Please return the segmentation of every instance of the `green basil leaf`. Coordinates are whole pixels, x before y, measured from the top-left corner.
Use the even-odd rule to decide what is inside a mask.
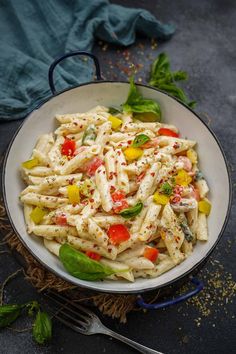
[[[12,323],[18,318],[21,313],[21,311],[24,306],[25,305],[19,305],[15,304],[13,305],[4,305],[0,306],[0,328],[3,328],[8,326]]]
[[[96,128],[94,124],[92,124],[88,126],[83,135],[82,140],[82,145],[86,144],[87,142],[92,140],[93,141],[95,140],[97,135],[96,132]]]
[[[161,53],[153,63],[151,67],[151,70],[149,84],[162,90],[177,98],[183,102],[191,108],[195,108],[194,107],[196,103],[195,101],[189,101],[182,88],[178,87],[176,84],[177,81],[187,80],[188,76],[186,72],[180,71],[172,72],[170,69],[170,63],[168,58],[165,53]]]
[[[134,78],[132,76],[130,79],[130,88],[127,100],[126,101],[122,106],[124,112],[131,112],[140,114],[141,113],[152,113],[155,115],[156,119],[155,121],[160,121],[161,117],[161,112],[159,104],[153,100],[143,98],[141,94],[139,93],[137,88],[134,82]]]
[[[37,343],[42,344],[51,339],[52,335],[52,322],[48,314],[39,310],[37,313],[35,321],[33,325],[33,337]]]
[[[151,78],[152,80],[156,80],[161,76],[170,71],[170,65],[168,56],[164,53],[160,53],[159,55],[153,63],[151,67]]]
[[[113,107],[109,107],[109,108],[108,112],[112,115],[116,115],[122,113],[121,110],[120,110],[117,108]]]
[[[65,268],[71,275],[78,278],[83,280],[87,280],[91,281],[103,279],[108,276],[118,272],[96,261],[91,259],[81,252],[75,249],[68,244],[63,244],[60,248],[59,257]]]
[[[147,135],[143,134],[140,134],[136,136],[132,144],[133,147],[139,147],[141,146],[150,140],[150,139]]]
[[[138,203],[134,206],[126,209],[123,209],[119,214],[126,219],[132,218],[133,217],[139,214],[143,208],[143,204],[144,203],[140,202]]]
[[[184,81],[188,79],[188,74],[186,72],[182,71],[176,71],[178,72],[173,72],[172,75],[173,80],[176,81]]]
[[[190,101],[190,103],[189,101],[187,105],[192,109],[194,109],[197,103],[196,101]]]
[[[173,190],[172,186],[167,182],[166,182],[162,184],[160,191],[164,194],[168,196],[170,196],[172,194]]]
[[[32,301],[28,303],[24,306],[28,309],[28,314],[29,316],[33,316],[35,313],[35,312],[39,310],[40,306],[38,302],[36,301]]]

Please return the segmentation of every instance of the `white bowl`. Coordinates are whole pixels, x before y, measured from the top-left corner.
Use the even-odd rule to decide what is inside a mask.
[[[60,261],[45,248],[40,238],[28,235],[25,224],[22,207],[19,201],[19,195],[24,186],[19,173],[19,165],[29,157],[39,135],[50,132],[55,130],[55,114],[82,112],[86,111],[97,105],[112,106],[118,106],[126,100],[130,84],[123,82],[112,82],[102,81],[82,85],[54,96],[32,112],[24,122],[10,144],[5,161],[3,177],[4,191],[4,198],[9,218],[15,231],[29,251],[47,268],[60,277],[79,286],[106,292],[119,293],[140,292],[167,285],[189,273],[207,257],[213,249],[222,234],[227,222],[231,201],[231,187],[229,173],[225,157],[219,142],[206,124],[193,112],[180,102],[164,93],[150,87],[139,85],[139,89],[145,98],[154,99],[160,103],[163,121],[177,126],[180,130],[182,136],[198,141],[197,149],[199,154],[200,167],[210,187],[210,193],[209,197],[212,203],[212,210],[208,219],[209,231],[209,242],[198,242],[194,249],[193,254],[182,263],[166,273],[154,279],[137,279],[133,284],[125,281],[101,281],[91,282],[78,279],[67,273]]]

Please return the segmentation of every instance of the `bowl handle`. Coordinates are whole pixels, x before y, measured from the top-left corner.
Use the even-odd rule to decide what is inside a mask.
[[[173,299],[164,301],[159,303],[151,304],[145,303],[145,302],[141,295],[138,295],[137,298],[137,305],[145,309],[157,309],[167,307],[184,301],[194,296],[200,292],[203,288],[203,283],[196,278],[190,277],[191,282],[195,285],[195,289],[192,290],[188,292]]]
[[[93,60],[95,67],[97,80],[102,80],[101,72],[100,67],[99,61],[97,57],[93,54],[85,51],[74,51],[61,56],[54,60],[54,62],[50,65],[48,73],[48,79],[50,88],[53,95],[57,94],[56,93],[53,76],[55,67],[62,61],[67,58],[79,55],[87,56],[93,59]]]

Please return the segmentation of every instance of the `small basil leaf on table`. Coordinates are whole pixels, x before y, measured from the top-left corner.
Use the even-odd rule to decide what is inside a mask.
[[[42,344],[51,339],[52,335],[52,323],[50,318],[48,314],[39,310],[36,316],[35,323],[34,321],[33,328],[33,337],[37,343]]]
[[[123,111],[128,113],[132,112],[138,114],[134,117],[138,119],[139,119],[139,114],[146,113],[152,113],[152,120],[154,116],[155,117],[155,121],[160,121],[161,119],[161,112],[159,104],[155,101],[150,99],[147,99],[143,98],[141,94],[139,93],[137,88],[134,82],[134,78],[132,76],[130,79],[130,88],[127,100],[126,101],[122,106],[123,107]]]
[[[37,311],[40,309],[40,306],[38,302],[36,301],[31,301],[25,305],[26,309],[28,310],[28,314],[29,316],[33,316],[36,312]]]
[[[8,326],[16,320],[19,316],[21,313],[22,308],[23,310],[24,305],[19,305],[15,304],[13,305],[4,305],[0,306],[0,328],[3,328]]]
[[[113,274],[117,273],[117,269],[116,271],[107,266],[105,266],[97,261],[93,260],[88,257],[83,253],[75,249],[67,244],[63,244],[60,248],[59,257],[65,268],[69,273],[75,277],[79,278],[79,279],[92,281],[104,279],[106,277]]]
[[[144,203],[140,202],[138,203],[134,206],[126,209],[123,209],[119,214],[126,219],[132,218],[133,217],[139,214],[143,208],[143,204]]]
[[[132,144],[133,147],[139,147],[141,146],[150,140],[150,139],[147,135],[143,134],[139,134],[141,135],[137,135],[134,140]]]

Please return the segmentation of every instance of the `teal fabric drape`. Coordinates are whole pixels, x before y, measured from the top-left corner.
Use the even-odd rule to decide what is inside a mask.
[[[44,99],[50,96],[47,75],[49,66],[56,57],[65,53],[76,50],[82,50],[91,51],[96,38],[114,44],[127,46],[135,42],[136,33],[139,33],[164,40],[169,38],[174,32],[174,26],[160,23],[152,14],[145,10],[127,8],[110,3],[106,0],[0,0],[0,7],[0,120],[6,120],[23,118]],[[88,65],[83,60],[71,59],[57,68],[56,82],[58,90],[68,86],[91,80],[92,70],[92,65]]]

